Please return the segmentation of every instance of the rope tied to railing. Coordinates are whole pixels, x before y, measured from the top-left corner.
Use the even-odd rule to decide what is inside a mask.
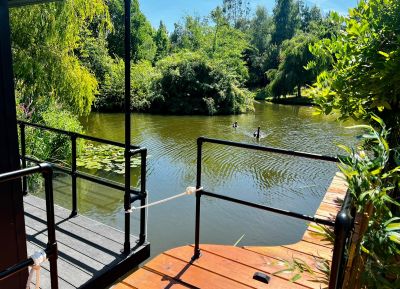
[[[27,281],[26,285],[26,289],[30,289],[30,285],[32,281],[33,275],[36,271],[36,276],[35,289],[39,289],[40,287],[40,274],[41,264],[46,261],[47,261],[47,257],[45,252],[42,249],[41,251],[37,251],[30,257],[33,259],[34,263],[31,267],[31,268]]]
[[[143,206],[136,207],[132,206],[132,208],[128,210],[125,211],[125,213],[131,213],[135,210],[137,210],[150,207],[156,205],[164,203],[183,196],[195,194],[197,192],[203,190],[203,187],[196,189],[196,187],[187,187],[185,191],[185,192],[166,198]]]

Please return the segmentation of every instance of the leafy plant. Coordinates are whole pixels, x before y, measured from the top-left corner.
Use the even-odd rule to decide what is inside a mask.
[[[376,131],[372,126],[365,125],[357,126],[368,130],[362,137],[365,141],[363,146],[357,150],[343,147],[349,155],[341,158],[340,168],[346,177],[350,190],[354,197],[354,203],[360,216],[358,238],[353,241],[356,251],[349,274],[352,278],[348,280],[348,288],[394,288],[392,284],[399,284],[400,270],[400,218],[396,215],[400,204],[392,197],[394,190],[399,183],[399,176],[400,166],[390,170],[389,163],[389,157],[393,149],[390,149],[387,140],[389,132],[381,119],[373,116],[373,120],[381,129]]]
[[[315,87],[314,96],[324,112],[329,113],[333,110],[339,111],[342,118],[370,119],[371,114],[377,115],[384,120],[391,132],[388,140],[392,148],[400,145],[400,116],[398,112],[400,108],[400,64],[398,60],[400,55],[400,2],[396,0],[361,0],[355,9],[349,9],[349,16],[340,16],[336,13],[331,14],[334,25],[342,27],[340,32],[328,39],[322,40],[314,45],[311,50],[319,58],[331,58],[333,65],[332,69],[323,71],[318,77]]]
[[[347,251],[349,258],[343,288],[349,289],[374,288],[380,289],[399,288],[400,284],[400,218],[397,213],[400,205],[391,195],[398,184],[400,179],[399,175],[400,167],[389,169],[389,157],[393,151],[398,155],[398,151],[389,147],[387,140],[389,133],[384,123],[380,118],[373,116],[373,120],[381,130],[377,130],[368,125],[359,125],[350,128],[362,128],[366,130],[362,137],[365,142],[357,149],[352,149],[345,146],[340,146],[348,155],[340,157],[341,163],[339,167],[346,178],[349,185],[349,189],[353,196],[353,201],[359,215],[357,227],[350,246]],[[313,277],[317,271],[319,276],[313,281],[328,284],[329,280],[331,260],[323,260],[318,261],[317,270],[312,270]],[[287,268],[276,273],[288,271],[297,273],[294,278],[312,268],[304,267],[302,260],[284,261]],[[315,232],[333,245],[335,236],[331,229],[323,226],[314,226]]]
[[[85,168],[89,170],[101,170],[107,172],[112,172],[121,175],[125,173],[125,164],[124,149],[115,146],[107,145],[100,145],[96,146],[91,143],[87,143],[82,152],[77,160],[77,166]],[[131,168],[135,168],[140,167],[141,163],[140,157],[131,158]]]

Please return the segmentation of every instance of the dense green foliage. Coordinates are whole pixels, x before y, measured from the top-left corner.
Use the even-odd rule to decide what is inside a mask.
[[[125,87],[125,75],[124,62],[120,59],[116,59],[110,66],[109,72],[105,76],[101,89],[101,94],[96,99],[94,106],[95,109],[112,112],[115,111],[121,111],[124,109]],[[131,83],[131,110],[145,110],[150,107],[150,100],[154,92],[153,88],[155,80],[158,78],[159,74],[149,61],[140,61],[137,63],[131,65],[131,74],[132,78]]]
[[[82,64],[77,56],[82,52],[83,44],[82,34],[88,37],[95,37],[90,30],[92,24],[96,22],[98,31],[103,29],[107,22],[108,10],[102,0],[96,0],[89,3],[85,0],[71,0],[61,4],[49,4],[33,6],[12,10],[11,17],[13,46],[14,70],[16,81],[16,90],[19,103],[28,104],[37,111],[32,116],[39,116],[40,111],[45,111],[54,100],[65,109],[80,115],[89,112],[98,87],[98,82],[92,73]]]
[[[230,75],[226,74],[223,66],[218,63],[214,63],[201,53],[185,52],[174,54],[160,61],[158,65],[162,76],[157,83],[158,88],[158,92],[152,103],[152,111],[163,113],[186,114],[208,114],[210,115],[218,113],[222,114],[241,113],[246,111],[252,108],[252,101],[249,94],[245,89],[241,89],[234,75]]]
[[[382,120],[373,116],[372,121],[380,129],[376,130],[369,126],[361,126],[367,129],[367,133],[363,137],[365,145],[357,151],[343,146],[349,156],[341,158],[341,170],[344,174],[349,184],[349,188],[354,197],[354,201],[357,211],[360,215],[358,239],[355,244],[355,255],[348,273],[351,277],[347,288],[388,288],[398,288],[400,284],[400,262],[398,258],[400,251],[400,219],[396,214],[400,205],[395,199],[391,197],[400,180],[399,176],[400,166],[391,169],[389,157],[394,149],[389,147],[387,140],[389,134]]]
[[[157,47],[154,41],[154,36],[155,32],[150,23],[140,10],[138,0],[133,0],[131,4],[131,46],[132,44],[131,56],[134,62],[141,60],[146,60],[153,61],[156,54]],[[124,57],[124,0],[112,0],[108,2],[108,6],[113,26],[113,31],[108,35],[107,39],[109,47],[110,55],[122,58]]]
[[[171,78],[170,70],[165,68],[165,62],[176,69],[185,63],[190,64],[185,70],[189,71],[199,65],[206,69],[210,76],[205,83],[214,87],[221,87],[214,96],[204,95],[203,99],[213,99],[214,104],[209,103],[208,109],[197,109],[199,113],[213,114],[245,112],[252,109],[247,89],[260,89],[271,83],[265,90],[268,95],[278,96],[289,94],[314,80],[315,72],[306,72],[303,68],[311,58],[307,48],[308,44],[325,36],[316,33],[312,26],[324,21],[318,8],[310,8],[295,0],[278,0],[272,16],[264,7],[258,7],[253,17],[247,0],[224,0],[207,17],[203,18],[188,15],[175,25],[175,29],[169,34],[165,26],[161,21],[158,29],[154,29],[141,11],[138,0],[133,0],[131,7],[131,50],[132,64],[131,109],[151,112],[160,105],[159,100],[175,104],[167,107],[173,109],[169,113],[192,113],[188,101],[194,100],[193,107],[198,107],[196,98],[179,98],[184,94],[172,95],[176,82],[167,85],[166,81]],[[78,115],[87,114],[91,108],[102,111],[122,111],[124,107],[124,0],[97,0],[86,5],[84,0],[68,0],[64,3],[40,5],[16,10],[12,15],[17,93],[20,103],[32,109],[32,118],[36,121],[42,121],[41,115],[53,102],[59,107]],[[197,86],[197,79],[188,77],[182,85],[188,88]],[[201,63],[194,59],[188,60],[185,56],[197,54],[204,58]],[[230,102],[224,103],[230,97],[234,98]],[[229,108],[224,105],[236,105]],[[179,106],[183,111],[176,111]]]
[[[301,32],[296,35],[296,36],[289,40],[285,40],[282,45],[280,53],[280,58],[282,60],[277,69],[272,69],[268,71],[268,76],[272,80],[269,86],[273,95],[277,96],[291,94],[296,86],[297,89],[297,97],[301,97],[301,88],[307,85],[311,85],[316,78],[316,75],[313,70],[304,68],[309,62],[315,60],[308,47],[319,39],[314,34]]]
[[[392,131],[389,141],[393,147],[399,146],[400,134],[400,116],[399,112],[400,106],[400,64],[399,60],[400,54],[400,2],[393,0],[370,0],[360,2],[357,8],[350,10],[349,17],[340,17],[336,15],[336,22],[343,27],[340,33],[330,39],[326,39],[313,46],[313,53],[319,58],[331,58],[333,65],[332,69],[321,73],[316,84],[314,93],[324,112],[329,113],[334,109],[340,111],[343,118],[350,117],[358,119],[369,119],[371,112],[381,117]]]

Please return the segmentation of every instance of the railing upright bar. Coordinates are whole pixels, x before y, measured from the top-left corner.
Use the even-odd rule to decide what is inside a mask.
[[[352,216],[351,209],[352,199],[351,194],[347,192],[343,205],[340,211],[336,217],[334,230],[335,238],[332,261],[329,284],[329,289],[338,289],[342,288],[343,278],[345,263],[345,257],[346,243],[351,234],[352,229],[354,220]]]
[[[194,260],[199,258],[201,253],[200,250],[199,246],[200,240],[200,224],[201,218],[201,197],[202,191],[196,191],[196,203],[195,224],[195,245],[193,258]],[[202,146],[203,142],[202,139],[198,139],[197,142],[197,168],[196,185],[196,189],[200,189],[201,187],[202,162]]]
[[[58,289],[58,280],[57,257],[58,256],[57,245],[55,230],[54,205],[53,188],[52,182],[53,176],[53,170],[50,164],[46,163],[42,163],[37,166],[23,169],[16,171],[0,174],[0,183],[22,178],[35,173],[41,173],[45,180],[46,215],[47,219],[47,230],[48,242],[45,251],[50,263],[50,267],[51,289]],[[0,281],[26,268],[34,263],[33,258],[29,258],[15,265],[0,272]]]
[[[129,253],[131,248],[130,243],[130,219],[131,215],[129,211],[130,211],[131,207],[130,186],[130,162],[131,156],[130,152],[131,140],[131,122],[130,107],[130,103],[131,75],[130,67],[131,63],[131,56],[130,58],[131,49],[131,0],[124,0],[124,24],[125,28],[124,35],[124,44],[125,76],[125,101],[124,105],[125,113],[125,193],[124,197],[125,219],[125,234],[124,251],[127,255]]]
[[[21,151],[21,157],[22,167],[23,169],[26,168],[26,141],[25,126],[24,122],[19,124],[20,128],[20,133]],[[27,178],[25,175],[22,179],[22,190],[24,195],[27,195],[28,193],[27,182]]]
[[[78,212],[77,205],[77,167],[76,163],[77,153],[77,147],[76,140],[77,142],[77,137],[75,133],[72,133],[70,137],[71,139],[72,150],[71,157],[71,172],[72,192],[72,209],[70,217],[72,217],[77,216]]]
[[[52,182],[53,174],[53,170],[49,164],[45,164],[41,166],[45,169],[42,173],[45,180],[45,187],[46,207],[48,234],[48,242],[47,246],[50,250],[51,253],[49,257],[50,267],[51,289],[58,289],[58,280],[57,257],[57,245],[55,232],[54,205],[53,186]]]
[[[140,190],[142,195],[141,202],[141,206],[142,206],[146,205],[147,191],[146,193],[146,175],[147,167],[146,163],[147,153],[147,149],[143,149],[141,152],[141,190]],[[145,242],[146,238],[146,212],[147,208],[140,210],[140,227],[139,244],[143,244]]]

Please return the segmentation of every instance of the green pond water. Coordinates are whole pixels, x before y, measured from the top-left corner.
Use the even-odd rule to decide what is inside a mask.
[[[200,136],[204,136],[335,156],[340,152],[336,144],[352,145],[356,143],[355,132],[336,122],[335,117],[315,116],[313,107],[305,107],[257,103],[255,113],[231,116],[169,116],[132,113],[132,144],[147,147],[149,152],[147,178],[149,202],[159,200],[184,191],[186,187],[195,185],[196,167],[196,139]],[[203,169],[203,184],[205,189],[249,201],[306,214],[313,215],[337,169],[335,164],[267,153],[261,153],[222,146],[206,144],[204,148]],[[301,238],[306,227],[305,222],[249,208],[219,200],[202,197],[201,243],[233,244],[244,235],[239,245],[275,245],[295,242]],[[153,256],[164,250],[194,242],[194,220],[195,200],[194,196],[186,196],[165,204],[149,208],[148,213],[148,238],[151,243]],[[122,192],[79,179],[78,198],[80,213],[114,227],[123,229],[124,217]],[[124,142],[124,114],[93,113],[82,121],[87,134],[120,142]],[[71,208],[70,178],[59,174],[56,180],[56,202],[64,207]],[[123,176],[111,173],[91,172],[116,181],[123,182]],[[132,184],[138,187],[140,169],[135,167],[132,171]],[[132,233],[138,233],[138,212],[132,215]],[[262,137],[259,141],[253,137],[253,133],[259,125],[261,127]],[[231,126],[234,121],[238,122],[239,127],[235,129]]]

